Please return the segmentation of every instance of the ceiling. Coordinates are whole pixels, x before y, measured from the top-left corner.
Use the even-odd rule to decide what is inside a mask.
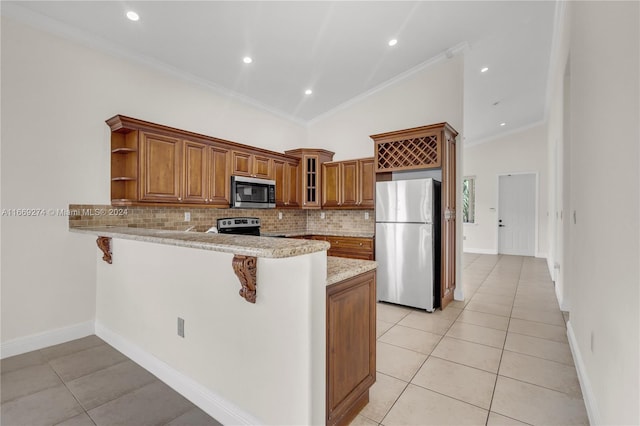
[[[548,76],[556,1],[429,1],[415,2],[393,1],[290,1],[282,2],[260,1],[79,1],[44,1],[10,2],[2,1],[2,13],[86,42],[173,71],[302,123],[310,123],[355,98],[359,98],[449,53],[465,55],[464,108],[466,142],[475,142],[544,120]],[[124,16],[129,9],[139,13],[140,21],[132,22]],[[244,56],[251,56],[253,63],[243,63]],[[389,47],[388,40],[398,39],[396,46]],[[305,95],[305,89],[313,89],[312,95]],[[488,72],[479,72],[486,65]]]

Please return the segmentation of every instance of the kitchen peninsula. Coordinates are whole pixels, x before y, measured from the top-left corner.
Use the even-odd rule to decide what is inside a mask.
[[[328,242],[323,241],[102,226],[98,227],[70,228],[70,231],[97,236],[101,252],[97,259],[97,293],[96,334],[144,366],[203,408],[216,407],[212,409],[222,422],[253,424],[346,424],[368,401],[368,390],[375,380],[375,262],[327,257]],[[247,298],[241,275],[254,273],[254,299]],[[253,265],[238,266],[238,258],[256,260]],[[176,321],[184,320],[183,338],[176,331]],[[219,418],[226,410],[228,418]]]

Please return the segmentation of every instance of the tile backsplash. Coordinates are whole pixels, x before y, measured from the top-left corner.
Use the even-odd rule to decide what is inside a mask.
[[[233,209],[174,207],[115,207],[108,205],[91,205],[71,204],[69,208],[69,227],[117,226],[175,230],[185,230],[193,225],[195,231],[206,231],[209,227],[214,226],[218,218],[244,216],[261,218],[262,232],[276,232],[327,233],[374,233],[375,226],[373,210],[304,210],[282,209]],[[189,213],[191,219],[185,222],[185,213]],[[369,212],[369,219],[364,219],[365,212]],[[283,219],[278,219],[281,212]],[[325,217],[321,218],[323,212]]]

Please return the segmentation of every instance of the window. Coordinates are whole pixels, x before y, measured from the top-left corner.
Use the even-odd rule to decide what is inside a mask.
[[[463,177],[463,194],[462,198],[463,208],[463,223],[475,223],[475,177]]]

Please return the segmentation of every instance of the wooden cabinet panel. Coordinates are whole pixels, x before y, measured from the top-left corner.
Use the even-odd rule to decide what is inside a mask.
[[[266,157],[255,155],[253,158],[253,177],[261,178],[266,179],[271,179],[271,168],[272,160]]]
[[[375,271],[371,271],[327,287],[326,306],[327,330],[327,394],[326,405],[328,425],[348,424],[368,401],[368,389],[375,382],[376,346],[376,296]]]
[[[205,203],[208,197],[207,176],[207,154],[208,146],[204,144],[189,141],[185,141],[183,153],[184,161],[183,169],[184,171],[184,182],[183,201],[191,203]]]
[[[341,162],[341,199],[340,205],[343,207],[354,207],[359,205],[359,169],[357,160],[353,160],[349,161],[345,161]]]
[[[331,244],[331,246],[327,253],[330,256],[344,257],[357,259],[370,260],[374,260],[375,256],[374,251],[374,242],[373,238],[345,237],[329,236],[325,239]]]
[[[253,163],[252,165],[253,156],[248,153],[235,151],[232,154],[232,174],[235,175],[247,176],[251,177],[253,170]]]
[[[326,163],[322,165],[323,182],[322,198],[323,196],[322,207],[337,207],[341,205],[341,170],[340,163]]]
[[[141,141],[140,148],[142,160],[141,179],[141,199],[145,201],[164,202],[176,202],[181,201],[181,180],[182,170],[181,159],[182,143],[181,139],[147,133],[141,133]]]
[[[374,158],[365,159],[359,160],[360,171],[359,176],[359,184],[360,202],[359,206],[362,208],[373,209],[375,206],[375,184],[376,180],[375,175],[375,167]]]
[[[230,150],[217,147],[210,147],[209,156],[209,168],[208,172],[209,182],[209,194],[208,203],[221,206],[229,206],[230,202]]]
[[[288,201],[286,201],[287,207],[293,207],[300,208],[300,166],[296,163],[285,163],[285,180],[287,184],[285,189],[287,194]]]
[[[299,176],[298,174],[299,168],[298,164],[280,160],[273,160],[273,172],[272,177],[276,184],[276,207],[300,207],[298,190],[299,184]]]

